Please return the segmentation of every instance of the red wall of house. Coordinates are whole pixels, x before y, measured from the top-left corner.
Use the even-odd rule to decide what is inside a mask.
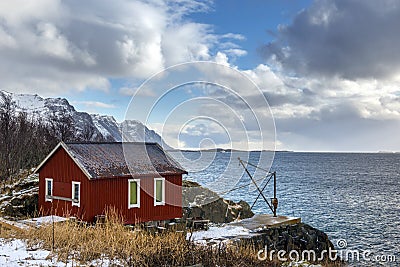
[[[52,214],[62,216],[68,215],[77,217],[85,221],[93,221],[95,216],[104,214],[107,208],[112,207],[119,211],[125,219],[125,222],[130,224],[148,221],[152,221],[165,220],[182,217],[182,175],[165,175],[165,194],[166,204],[162,206],[154,206],[154,200],[152,196],[154,189],[154,176],[145,176],[133,177],[140,180],[140,186],[141,190],[140,197],[140,208],[134,208],[128,209],[128,177],[92,179],[90,181],[70,157],[63,148],[60,147],[47,162],[43,165],[39,171],[39,209],[45,215]],[[45,201],[45,178],[53,178],[53,195],[63,197],[72,198],[72,181],[76,181],[81,182],[80,207],[72,206],[71,201],[55,200],[48,202]]]
[[[86,209],[87,209],[89,181],[88,179],[80,169],[69,156],[64,149],[60,147],[45,164],[41,168],[39,171],[39,211],[46,215],[52,214],[62,216],[69,215],[78,217],[83,220],[87,221],[88,219]],[[53,195],[62,197],[71,198],[72,196],[72,181],[77,181],[81,182],[81,203],[80,207],[72,206],[70,201],[54,200],[50,202],[45,201],[45,178],[53,178]]]
[[[154,206],[154,200],[153,196],[154,192],[154,176],[138,177],[133,178],[140,178],[140,208],[134,208],[128,209],[128,178],[113,178],[92,180],[90,184],[91,188],[91,195],[96,196],[90,199],[91,203],[90,216],[94,216],[100,214],[104,214],[104,210],[108,207],[113,207],[118,210],[121,211],[127,223],[130,224],[148,221],[153,221],[164,220],[182,217],[182,193],[181,188],[182,180],[181,175],[169,175],[165,177],[165,194],[166,204],[161,206]]]

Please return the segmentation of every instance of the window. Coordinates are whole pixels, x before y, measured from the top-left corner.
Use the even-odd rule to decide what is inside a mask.
[[[80,207],[80,182],[77,182],[73,181],[72,184],[72,206],[76,206]]]
[[[53,191],[53,179],[51,178],[46,178],[45,181],[45,201],[50,201],[50,202],[52,201]]]
[[[165,178],[154,178],[154,206],[159,205],[165,205]]]
[[[129,179],[128,182],[128,208],[133,208],[140,207],[140,180],[138,179]]]

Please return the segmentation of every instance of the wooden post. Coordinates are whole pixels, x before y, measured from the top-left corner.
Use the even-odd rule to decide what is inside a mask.
[[[276,191],[277,191],[276,188],[276,172],[273,173],[274,181],[274,196],[271,202],[272,202],[273,207],[273,211],[274,217],[277,217],[276,213],[278,205],[278,201]]]

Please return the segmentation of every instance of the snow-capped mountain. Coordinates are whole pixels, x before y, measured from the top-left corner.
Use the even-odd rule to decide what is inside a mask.
[[[149,142],[157,142],[165,148],[168,149],[170,148],[155,131],[149,129],[139,121],[135,120],[128,120],[118,123],[113,116],[94,114],[89,114],[85,112],[76,111],[74,107],[64,98],[43,98],[37,95],[8,93],[10,92],[0,90],[0,94],[5,94],[11,96],[16,106],[16,111],[19,112],[23,111],[37,120],[41,120],[45,123],[49,123],[52,116],[70,116],[72,119],[76,128],[77,135],[83,135],[86,129],[90,129],[93,131],[92,140],[98,140],[101,136],[104,140],[117,141],[122,141],[122,135],[124,135],[124,141]]]
[[[123,132],[123,139],[124,141],[128,141],[145,140],[148,142],[155,142],[159,144],[165,149],[172,149],[171,147],[167,145],[161,137],[160,135],[159,135],[153,130],[148,129],[146,126],[139,121],[135,120],[125,120],[119,125],[119,129],[122,134]]]
[[[111,116],[95,114],[91,114],[91,116],[93,123],[96,128],[102,135],[104,137],[108,139],[111,139],[118,142],[122,141],[122,136],[119,123],[115,120],[115,118]],[[144,141],[142,140],[136,140],[139,141]]]

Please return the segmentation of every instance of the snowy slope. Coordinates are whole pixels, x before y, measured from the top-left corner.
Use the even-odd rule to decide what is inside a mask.
[[[102,135],[104,137],[111,140],[118,141],[122,141],[121,133],[119,128],[119,124],[117,122],[114,117],[105,115],[94,114],[90,114],[91,117],[95,127],[97,128]]]
[[[45,123],[49,123],[51,116],[61,116],[70,115],[74,122],[77,132],[78,137],[83,131],[83,129],[89,125],[93,125],[92,119],[90,115],[84,112],[80,112],[76,111],[74,107],[64,98],[43,98],[37,95],[23,94],[17,94],[11,93],[4,91],[0,91],[0,93],[5,94],[11,96],[16,106],[17,112],[25,112],[35,120],[39,120]],[[97,136],[101,136],[101,134],[96,128],[93,138],[94,140]]]
[[[74,122],[78,135],[82,133],[85,128],[89,127],[94,127],[95,131],[93,138],[94,141],[97,137],[102,137],[106,140],[111,141],[122,141],[122,132],[124,132],[124,141],[133,141],[140,142],[144,141],[151,142],[156,142],[165,147],[170,149],[163,141],[160,135],[149,129],[139,121],[133,120],[128,120],[121,123],[117,122],[114,117],[110,116],[95,114],[89,114],[85,112],[78,112],[65,98],[43,98],[37,95],[25,94],[16,94],[0,90],[0,94],[5,94],[11,96],[16,105],[16,109],[18,112],[23,111],[29,115],[34,117],[35,120],[42,120],[45,124],[49,122],[52,115],[60,116],[65,115],[70,115]]]
[[[160,135],[159,135],[153,130],[148,129],[146,126],[139,121],[135,120],[125,120],[119,125],[119,129],[120,131],[123,135],[123,141],[138,141],[155,142],[159,144],[165,149],[171,149],[171,147],[167,145],[161,137]]]

